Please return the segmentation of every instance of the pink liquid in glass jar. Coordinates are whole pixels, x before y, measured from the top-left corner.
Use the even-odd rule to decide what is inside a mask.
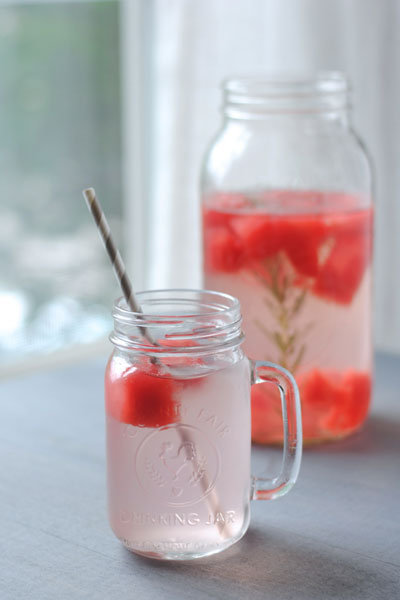
[[[370,326],[371,296],[371,267],[373,211],[361,198],[348,194],[310,191],[271,190],[262,192],[243,194],[214,193],[205,198],[203,206],[204,262],[205,287],[231,293],[240,300],[244,319],[245,347],[246,354],[277,362],[293,372],[300,390],[302,409],[304,442],[309,443],[340,438],[358,429],[367,417],[371,394],[372,351]],[[264,443],[278,443],[282,441],[282,425],[280,419],[280,399],[275,391],[266,384],[252,388],[252,436],[254,441]]]

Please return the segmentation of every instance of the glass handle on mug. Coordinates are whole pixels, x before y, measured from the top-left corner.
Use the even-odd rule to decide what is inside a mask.
[[[250,361],[251,369],[252,385],[266,382],[274,384],[279,390],[281,398],[284,435],[283,458],[280,472],[276,477],[271,479],[252,476],[252,487],[251,500],[271,500],[282,496],[289,492],[296,481],[299,472],[302,450],[302,433],[300,400],[298,387],[292,375],[285,369],[273,363],[262,361]]]

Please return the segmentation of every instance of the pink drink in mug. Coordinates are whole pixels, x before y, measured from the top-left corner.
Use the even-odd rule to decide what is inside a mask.
[[[190,559],[209,555],[225,549],[240,539],[249,527],[251,499],[271,499],[286,494],[296,481],[301,458],[301,423],[299,398],[296,383],[287,371],[271,363],[248,361],[241,348],[242,340],[240,306],[237,299],[222,293],[191,290],[161,290],[138,294],[145,314],[136,314],[127,310],[124,301],[118,301],[114,309],[114,330],[111,339],[115,347],[107,367],[106,378],[107,449],[109,516],[112,529],[125,546],[136,553],[159,559]],[[250,415],[250,386],[265,381],[273,383],[281,390],[284,428],[284,456],[281,473],[273,480],[251,477],[250,470],[251,420]],[[141,333],[144,326],[158,345],[150,346]]]

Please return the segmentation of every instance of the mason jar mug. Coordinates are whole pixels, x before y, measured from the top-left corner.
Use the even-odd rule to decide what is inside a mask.
[[[228,295],[209,291],[165,290],[137,294],[144,313],[132,313],[121,299],[114,306],[114,330],[111,336],[114,348],[106,370],[105,385],[109,520],[114,533],[128,549],[145,556],[162,559],[190,559],[219,552],[240,539],[248,528],[250,516],[250,499],[275,499],[289,492],[297,478],[301,455],[301,417],[298,391],[295,381],[285,369],[268,362],[250,361],[243,355],[240,306],[238,300]],[[280,474],[272,479],[252,477],[250,473],[251,424],[250,413],[250,388],[264,380],[275,386],[281,393],[284,434],[283,460]],[[150,344],[144,336],[144,332],[154,343]]]

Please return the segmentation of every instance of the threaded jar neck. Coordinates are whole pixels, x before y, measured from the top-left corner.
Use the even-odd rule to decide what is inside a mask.
[[[312,76],[305,76],[290,74],[268,75],[264,77],[240,77],[227,79],[223,83],[224,104],[223,111],[226,117],[236,119],[262,119],[272,115],[315,115],[339,113],[347,111],[350,107],[350,87],[346,78],[341,72],[322,72]]]
[[[114,330],[110,337],[111,342],[119,348],[154,355],[177,354],[204,354],[221,351],[240,345],[243,340],[241,325],[242,320],[239,301],[230,295],[206,290],[171,289],[141,292],[136,295],[144,313],[134,313],[128,309],[125,300],[121,298],[115,302],[113,313],[114,321]],[[148,332],[155,344],[151,344],[143,332]]]

